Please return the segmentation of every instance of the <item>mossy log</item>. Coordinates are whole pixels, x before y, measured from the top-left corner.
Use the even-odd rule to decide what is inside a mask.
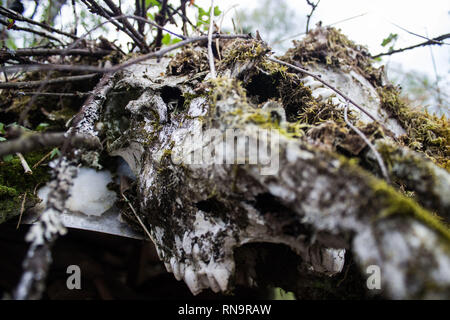
[[[147,225],[160,257],[178,280],[183,279],[195,295],[206,288],[218,292],[232,292],[235,286],[279,286],[305,298],[328,297],[370,297],[372,293],[388,298],[450,298],[450,232],[447,225],[450,219],[449,127],[446,119],[409,109],[401,100],[398,90],[385,79],[382,68],[374,68],[367,50],[354,44],[334,29],[317,28],[279,59],[300,65],[317,74],[350,97],[376,117],[376,122],[350,104],[350,119],[372,142],[382,157],[392,181],[391,186],[383,180],[374,152],[345,122],[343,114],[347,101],[315,80],[268,60],[270,49],[260,40],[238,40],[222,42],[216,60],[218,79],[209,79],[206,47],[188,47],[173,57],[134,65],[115,75],[115,83],[103,106],[99,137],[105,137],[109,156],[122,156],[137,176],[138,212]],[[270,162],[250,162],[251,146],[260,145],[272,147]],[[204,155],[225,149],[234,151],[234,161],[205,161]],[[381,271],[381,288],[369,291],[366,281],[373,265]],[[271,135],[263,139],[260,130],[270,131]],[[212,133],[205,141],[205,132]]]

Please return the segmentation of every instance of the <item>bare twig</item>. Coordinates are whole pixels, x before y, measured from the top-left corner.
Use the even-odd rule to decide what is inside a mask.
[[[99,5],[96,1],[90,0],[82,0],[83,4],[84,2],[91,12],[105,18],[117,28],[126,34],[138,45],[141,50],[144,50],[145,46],[140,38],[135,36],[132,32],[125,27],[116,21],[117,20],[123,17],[118,18],[114,17],[114,13],[110,12],[109,12],[104,8]],[[108,22],[103,22],[105,23],[100,24],[100,26],[106,23]]]
[[[62,97],[83,97],[88,96],[93,93],[91,92],[93,91],[87,92],[80,92],[70,93],[50,92],[49,92],[29,91],[18,91],[17,94],[26,96],[29,95],[45,96]]]
[[[29,166],[26,160],[20,152],[16,152],[16,154],[19,159],[24,170],[25,174],[32,174],[32,171]]]
[[[53,152],[53,150],[52,150],[49,152],[36,163],[33,165],[33,169],[35,169],[40,165],[49,157],[50,157]]]
[[[212,37],[213,31],[214,13],[213,15],[214,9],[214,0],[211,0],[210,15],[210,21],[208,33],[208,58],[210,67],[211,75],[211,76],[214,80],[216,77],[216,72],[214,62],[214,57],[212,49]]]
[[[65,141],[69,141],[70,144],[77,147],[83,146],[89,149],[102,148],[98,138],[83,134],[76,134],[70,138],[66,137],[66,133],[44,133],[42,134],[32,134],[27,136],[23,136],[17,139],[5,141],[0,143],[0,156],[2,156],[17,153],[26,153],[43,148],[61,146]]]
[[[344,119],[347,125],[360,136],[373,152],[380,167],[382,173],[387,183],[391,184],[388,172],[381,156],[375,147],[367,137],[356,127],[351,124],[351,123],[348,119],[347,113],[348,109],[348,100],[346,106],[345,104],[344,113]]]
[[[22,218],[25,207],[26,198],[27,196],[27,192],[25,192],[23,196],[23,199],[21,204],[21,208],[19,216],[18,222],[16,226],[16,229],[18,229],[21,223]]]
[[[159,12],[155,17],[155,21],[157,21],[159,25],[164,25],[166,22],[167,1],[168,0],[162,0],[161,4],[161,8]],[[162,41],[162,31],[163,30],[159,29],[158,30],[154,43],[155,48],[159,49],[161,47]]]
[[[161,49],[155,52],[148,53],[127,61],[121,64],[110,67],[104,67],[104,68],[86,65],[75,65],[53,64],[32,64],[8,66],[3,67],[3,70],[8,73],[13,73],[21,71],[39,71],[48,70],[71,71],[81,71],[101,73],[116,72],[126,68],[134,64],[136,64],[152,58],[160,59],[166,54],[172,51],[187,45],[191,43],[207,41],[209,37],[205,36],[199,36],[186,39],[170,46]],[[239,38],[248,39],[251,37],[247,34],[234,34],[230,35],[226,34],[213,34],[212,39],[234,39]]]
[[[78,56],[83,56],[102,57],[107,55],[111,53],[111,50],[97,49],[93,50],[89,49],[69,49],[71,50],[63,49],[35,49],[31,48],[29,49],[5,50],[5,49],[0,50],[0,60],[13,59],[17,57],[34,56],[51,56],[55,55]]]
[[[141,226],[151,241],[153,239],[150,233],[140,218],[136,212],[134,208],[130,202],[127,198],[122,192],[121,194],[122,196],[125,201],[126,201],[130,208],[133,213]]]
[[[411,46],[399,49],[393,50],[388,52],[382,53],[372,56],[373,59],[383,56],[390,55],[408,50],[414,49],[418,47],[430,45],[436,45],[436,44],[440,45],[444,44],[441,41],[445,39],[450,38],[450,33],[449,33],[434,38],[430,40]]]
[[[433,42],[436,44],[442,45],[443,44],[450,45],[447,43],[443,43],[442,41],[438,41],[431,39],[427,36],[424,36],[413,32],[408,30],[407,29],[400,26],[390,21],[388,22],[400,29],[410,34],[423,39]]]
[[[144,52],[148,52],[149,48],[141,34],[131,25],[127,19],[128,18],[120,18],[119,21],[121,21],[125,28],[127,29],[136,37],[137,41],[136,43],[140,48]],[[104,1],[116,16],[123,16],[122,12],[120,8],[116,6],[112,0],[104,0]]]
[[[6,21],[2,20],[0,20],[0,24],[2,24],[10,29],[19,31],[23,31],[35,34],[45,38],[51,39],[60,43],[61,44],[63,44],[63,42],[59,39],[47,33],[43,32],[33,29],[25,27],[20,27],[14,24],[12,25]]]
[[[73,76],[62,77],[53,79],[45,80],[34,81],[14,82],[8,82],[0,83],[0,89],[20,89],[35,88],[41,86],[43,83],[44,85],[51,84],[56,84],[72,82],[86,81],[95,77],[99,75],[94,73],[94,74],[81,75]]]
[[[322,27],[328,27],[348,21],[361,17],[367,15],[367,12],[347,18],[334,22]],[[282,39],[276,41],[271,43],[271,45],[277,44],[285,41],[291,39],[307,34],[305,32],[301,32]]]
[[[50,32],[60,34],[73,39],[79,39],[75,35],[59,30],[50,26],[50,25],[33,20],[25,17],[21,15],[16,12],[6,8],[2,6],[0,6],[0,14],[4,15],[6,17],[13,19],[13,20],[26,22],[30,24],[38,26]]]
[[[313,14],[320,2],[320,0],[319,0],[315,3],[309,0],[306,0],[308,5],[311,6],[311,12],[307,15],[306,32],[307,34],[309,31],[309,26],[310,20]]]

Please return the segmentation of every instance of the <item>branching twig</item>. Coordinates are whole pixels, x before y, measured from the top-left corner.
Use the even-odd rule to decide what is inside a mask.
[[[382,173],[387,183],[391,184],[388,172],[381,156],[375,147],[367,137],[356,127],[352,125],[348,118],[347,114],[348,110],[348,100],[346,106],[345,104],[344,113],[344,119],[347,125],[361,137],[366,144],[367,144],[374,154],[379,165]]]
[[[214,62],[214,57],[212,49],[212,41],[214,14],[213,15],[214,9],[214,0],[211,0],[210,15],[210,21],[208,33],[208,57],[210,68],[211,76],[214,80],[216,77],[216,72]]]
[[[8,66],[3,67],[3,70],[8,73],[13,73],[21,71],[39,71],[48,70],[71,71],[82,71],[99,73],[116,72],[138,63],[142,62],[151,58],[155,58],[160,59],[166,54],[172,51],[192,43],[205,41],[209,40],[207,36],[199,36],[186,39],[170,46],[161,49],[155,52],[152,52],[127,61],[121,64],[110,67],[104,67],[104,68],[86,65],[74,65],[52,64],[32,64]],[[251,37],[246,34],[236,34],[232,35],[224,34],[213,34],[212,39],[234,39],[239,38],[248,39]]]
[[[306,0],[308,5],[311,6],[311,12],[307,15],[306,32],[307,34],[309,31],[309,26],[310,20],[313,14],[320,2],[320,0],[317,1],[317,3],[315,3],[309,0]]]
[[[408,50],[414,49],[418,47],[430,45],[436,45],[436,44],[440,45],[444,44],[441,41],[445,39],[450,38],[450,33],[449,33],[434,38],[430,40],[411,46],[399,49],[393,50],[388,52],[382,53],[372,56],[373,59],[383,56],[390,55]]]
[[[127,19],[128,18],[120,18],[119,21],[121,21],[125,28],[127,29],[136,37],[137,41],[136,43],[140,48],[143,52],[148,52],[149,48],[145,42],[145,41],[141,34],[131,25]],[[120,8],[116,6],[112,0],[104,0],[104,1],[116,16],[123,16],[123,15]]]
[[[73,39],[79,39],[75,35],[59,30],[50,26],[50,25],[39,22],[25,17],[21,15],[16,12],[6,8],[2,6],[0,6],[0,14],[4,15],[6,17],[13,19],[13,20],[27,22],[27,23],[41,27],[41,28],[53,33],[57,33]]]
[[[61,44],[63,44],[63,42],[59,39],[47,33],[43,32],[33,29],[25,27],[20,27],[14,24],[15,25],[9,25],[11,24],[3,20],[0,20],[0,24],[2,24],[10,29],[19,31],[23,31],[35,34],[45,38],[51,39],[60,43]]]

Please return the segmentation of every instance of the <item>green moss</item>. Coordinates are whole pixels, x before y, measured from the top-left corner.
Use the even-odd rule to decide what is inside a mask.
[[[400,89],[393,86],[386,86],[377,90],[381,101],[382,107],[393,115],[400,123],[407,133],[403,138],[404,143],[414,150],[422,152],[439,165],[444,168],[450,171],[450,123],[445,116],[439,117],[409,107],[400,97]]]
[[[354,42],[350,40],[337,29],[331,27],[317,28],[313,30],[301,41],[294,41],[294,47],[288,50],[280,59],[292,63],[298,62],[305,66],[311,64],[320,63],[328,66],[332,68],[338,68],[342,70],[348,69],[352,69],[359,73],[372,83],[377,86],[381,85],[383,74],[383,68],[374,68],[369,54],[366,48],[355,44]]]
[[[370,186],[381,203],[384,208],[380,213],[378,217],[383,218],[394,215],[407,215],[423,223],[443,236],[446,240],[450,241],[450,228],[443,222],[442,222],[438,216],[426,210],[416,203],[413,199],[403,196],[385,183],[384,181],[372,179],[370,182]]]
[[[0,223],[2,223],[18,214],[19,214],[24,193],[27,192],[27,199],[26,208],[31,207],[39,201],[37,197],[33,195],[33,191],[38,184],[43,184],[49,180],[50,176],[46,167],[46,166],[41,165],[34,169],[32,174],[25,174],[19,159],[16,157],[8,162],[0,162]],[[24,155],[25,158],[30,167],[42,159],[49,150],[45,150],[41,152],[35,152]]]
[[[264,55],[271,51],[264,42],[255,40],[237,39],[227,44],[223,51],[223,58],[220,63],[219,68],[223,69],[239,61],[243,61],[247,62],[261,59]]]

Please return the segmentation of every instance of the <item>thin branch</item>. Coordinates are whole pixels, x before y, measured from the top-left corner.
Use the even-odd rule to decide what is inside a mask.
[[[415,33],[404,28],[390,21],[388,22],[400,29],[410,34],[423,39],[433,42],[436,44],[442,45],[443,44],[450,45],[447,43],[443,43],[442,41],[438,41],[431,39],[427,36],[425,36]]]
[[[11,58],[29,56],[52,56],[56,55],[75,56],[83,56],[102,57],[107,55],[111,53],[111,50],[97,49],[93,50],[89,49],[72,49],[68,50],[64,49],[35,49],[32,48],[28,49],[6,50],[0,50],[0,60],[11,59]]]
[[[391,183],[388,172],[381,156],[375,147],[371,142],[365,135],[364,133],[360,131],[357,127],[353,126],[349,120],[347,115],[348,109],[348,100],[346,106],[345,104],[344,113],[344,119],[347,125],[360,136],[373,152],[380,167],[382,173],[387,183]]]
[[[161,6],[161,8],[159,12],[155,17],[155,21],[157,21],[159,25],[164,25],[166,22],[167,1],[168,0],[163,0]],[[162,31],[160,28],[157,33],[156,37],[154,41],[155,48],[160,48],[162,44]]]
[[[19,159],[24,170],[24,173],[27,174],[32,174],[32,171],[29,166],[26,160],[23,156],[21,152],[16,152],[16,155]]]
[[[375,59],[382,56],[390,55],[408,50],[414,49],[418,47],[430,45],[441,45],[445,43],[439,42],[445,39],[450,38],[450,33],[449,33],[434,38],[430,40],[417,44],[412,46],[394,50],[387,52],[378,54],[374,56],[371,57]]]
[[[126,201],[130,208],[133,213],[141,226],[149,238],[149,239],[153,241],[153,239],[150,233],[144,224],[141,219],[136,212],[134,208],[126,196],[121,192],[121,195],[125,201]]]
[[[12,25],[9,23],[3,20],[0,20],[0,24],[2,24],[8,28],[14,30],[19,31],[23,31],[35,34],[45,38],[51,39],[60,43],[61,44],[63,44],[63,42],[59,39],[47,33],[46,33],[32,29],[25,27],[20,27],[14,24]]]
[[[78,39],[78,37],[74,35],[57,29],[50,26],[50,25],[39,22],[25,17],[17,13],[2,6],[0,6],[0,14],[4,15],[6,17],[13,19],[13,20],[27,22],[27,23],[41,27],[41,28],[53,33],[57,33],[73,39]],[[37,4],[36,2],[36,6],[37,8]]]
[[[41,134],[33,134],[25,136],[12,140],[5,141],[0,143],[0,156],[18,153],[25,153],[44,148],[61,146],[65,141],[69,141],[70,145],[78,147],[82,146],[90,149],[101,148],[101,145],[98,138],[82,134],[76,134],[69,139],[66,137],[65,133],[45,133]]]
[[[62,97],[78,97],[78,98],[87,96],[93,93],[91,92],[93,91],[87,92],[80,92],[70,93],[50,92],[30,91],[19,91],[18,90],[17,95],[22,95],[26,96],[31,95],[35,95],[39,96],[39,95],[43,96]]]
[[[186,39],[170,46],[161,49],[157,51],[142,55],[138,57],[112,67],[98,67],[86,65],[75,65],[53,64],[32,64],[8,66],[3,67],[3,70],[8,73],[13,73],[21,71],[39,71],[50,70],[69,71],[92,72],[100,73],[115,72],[126,68],[134,64],[142,62],[151,58],[161,59],[165,54],[194,42],[201,42],[209,40],[207,36],[199,36]],[[232,35],[224,34],[213,34],[212,39],[234,39],[239,38],[248,39],[251,37],[247,34],[236,34]]]
[[[216,77],[216,71],[214,63],[214,57],[212,49],[212,37],[213,31],[214,13],[213,15],[214,9],[214,0],[211,0],[210,15],[210,21],[208,33],[208,58],[211,72],[211,76],[214,80]]]
[[[24,210],[25,210],[25,205],[27,194],[27,192],[25,192],[23,198],[21,205],[21,208],[19,217],[18,222],[16,226],[16,230],[17,228],[18,230],[21,223],[22,218]]]
[[[320,2],[320,0],[317,1],[317,3],[315,3],[309,0],[306,0],[308,5],[311,6],[311,12],[307,15],[306,32],[307,34],[309,31],[309,26],[310,20],[313,14]]]
[[[366,11],[365,13],[364,13],[347,18],[337,21],[327,25],[323,26],[324,28],[328,27],[348,21],[364,16],[368,14]],[[271,45],[277,44],[285,41],[291,39],[307,34],[304,32],[300,32],[302,33],[295,34],[290,36],[276,41],[271,43]]]
[[[144,50],[144,45],[139,38],[134,35],[131,31],[124,27],[116,21],[116,17],[113,17],[114,13],[110,13],[104,8],[97,4],[95,1],[91,0],[82,0],[82,1],[88,8],[91,12],[105,18],[110,22],[117,28],[126,34],[142,49],[140,50]]]
[[[148,52],[149,48],[141,34],[131,25],[127,19],[128,18],[122,18],[118,20],[121,21],[125,28],[126,28],[137,38],[138,42],[136,43],[144,52]],[[120,8],[116,6],[112,0],[104,0],[104,1],[113,12],[114,12],[115,16],[123,16],[122,12]]]
[[[70,82],[74,82],[85,81],[93,78],[99,75],[94,73],[94,74],[81,75],[73,76],[62,77],[53,79],[45,80],[34,81],[14,82],[6,82],[0,83],[0,89],[24,89],[40,87],[42,84],[47,85],[65,83]]]

